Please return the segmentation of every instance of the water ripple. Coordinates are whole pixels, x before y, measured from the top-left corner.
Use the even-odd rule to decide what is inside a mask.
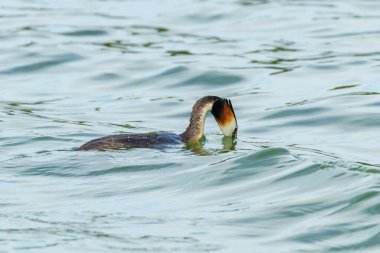
[[[21,74],[35,72],[39,71],[59,65],[69,62],[81,60],[83,58],[79,55],[69,53],[71,54],[65,54],[57,55],[53,56],[51,60],[41,61],[36,63],[19,66],[11,68],[6,70],[0,71],[0,74],[6,74],[10,75],[15,74]]]
[[[379,61],[380,49],[378,41],[379,1],[291,1],[245,0],[217,2],[209,1],[156,1],[79,0],[74,3],[6,0],[2,3],[0,16],[1,32],[0,39],[2,90],[0,94],[0,145],[1,149],[0,206],[0,251],[9,252],[33,251],[58,253],[80,248],[82,252],[202,252],[313,252],[379,252],[380,175],[379,144]],[[200,144],[160,149],[136,149],[105,152],[78,152],[74,149],[87,141],[105,135],[124,132],[132,133],[168,130],[179,133],[186,128],[194,101],[207,94],[231,98],[239,123],[238,139],[223,138],[212,116],[206,118],[205,137]]]

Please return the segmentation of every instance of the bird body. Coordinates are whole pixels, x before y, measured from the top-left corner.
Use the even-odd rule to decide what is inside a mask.
[[[95,139],[88,142],[79,147],[78,150],[110,150],[119,149],[142,148],[156,148],[160,146],[172,145],[179,144],[197,142],[203,137],[205,120],[207,113],[211,112],[214,116],[223,134],[235,138],[237,133],[237,123],[235,114],[230,100],[214,96],[207,96],[200,99],[194,104],[190,118],[189,124],[185,131],[180,135],[170,132],[158,132],[130,134],[123,134],[111,135]]]

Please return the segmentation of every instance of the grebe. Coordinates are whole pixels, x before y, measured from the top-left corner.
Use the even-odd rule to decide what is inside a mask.
[[[234,138],[236,137],[238,127],[235,114],[230,100],[214,96],[207,96],[198,100],[193,106],[189,124],[185,131],[181,134],[178,135],[170,132],[158,132],[135,134],[124,134],[112,135],[92,140],[82,145],[78,150],[107,150],[118,149],[141,148],[152,148],[163,145],[182,144],[187,144],[199,141],[203,136],[206,113],[211,112],[216,120],[224,136],[228,136]]]

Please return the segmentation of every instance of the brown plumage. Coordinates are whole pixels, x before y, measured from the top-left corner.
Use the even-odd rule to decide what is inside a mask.
[[[211,111],[213,105],[216,101],[220,100],[220,98],[215,96],[207,96],[198,100],[193,106],[189,124],[185,131],[180,135],[185,143],[197,141],[203,136],[205,119],[207,112]]]
[[[198,100],[193,106],[189,124],[185,131],[179,135],[168,132],[161,132],[137,134],[126,134],[112,135],[92,140],[82,145],[78,150],[105,150],[118,149],[141,148],[153,148],[164,145],[170,145],[175,144],[197,142],[203,137],[205,118],[208,112],[211,112],[215,118],[223,134],[226,136],[236,137],[237,131],[237,124],[235,114],[230,100],[224,99],[214,96],[207,96]]]

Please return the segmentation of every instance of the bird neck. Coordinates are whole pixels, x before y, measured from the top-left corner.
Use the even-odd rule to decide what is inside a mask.
[[[197,101],[193,107],[191,115],[189,124],[185,131],[180,135],[182,139],[183,142],[187,143],[199,141],[202,137],[204,133],[204,131],[205,119],[208,112],[211,111],[213,104],[217,97],[209,96],[207,96]]]

